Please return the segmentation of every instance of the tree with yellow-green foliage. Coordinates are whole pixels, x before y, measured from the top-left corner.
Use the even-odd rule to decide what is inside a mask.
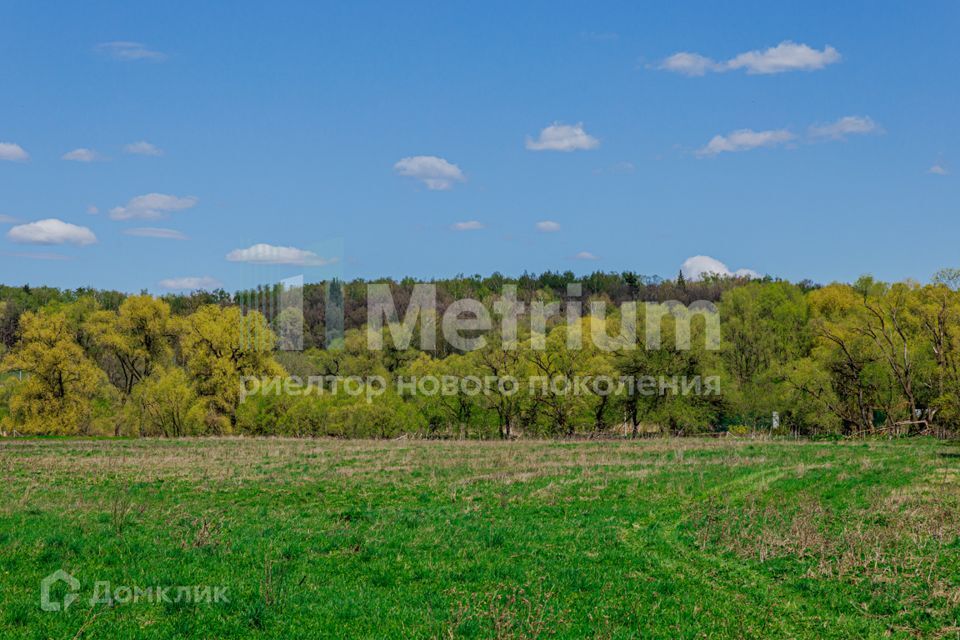
[[[243,379],[247,377],[265,378],[285,375],[284,369],[274,360],[273,354],[276,338],[267,321],[259,312],[251,311],[244,315],[238,307],[222,307],[215,305],[205,305],[183,320],[180,329],[181,356],[187,371],[195,382],[197,393],[206,403],[209,410],[208,425],[213,431],[229,431],[235,419],[235,412],[241,398]]]
[[[801,361],[796,368],[803,375],[789,379],[797,389],[819,402],[835,415],[844,433],[868,434],[880,430],[897,434],[922,432],[928,428],[937,411],[933,382],[936,377],[935,357],[923,332],[924,312],[919,304],[921,289],[914,283],[885,284],[864,276],[853,285],[834,284],[814,292],[809,296],[815,343],[808,362]]]
[[[146,436],[176,437],[199,434],[202,430],[203,409],[197,402],[197,396],[184,370],[177,367],[157,369],[133,388],[130,400],[127,404],[124,411],[127,427],[131,434]]]
[[[530,342],[527,335],[522,339],[504,341],[501,336],[495,334],[488,337],[483,347],[469,354],[481,376],[495,380],[488,393],[482,394],[479,399],[485,410],[492,413],[495,417],[500,437],[506,439],[513,437],[516,431],[533,425],[540,409],[540,398],[526,392],[526,381],[533,367],[529,359]]]
[[[808,398],[801,399],[784,380],[798,360],[809,353],[813,343],[808,298],[798,286],[783,282],[764,283],[753,282],[724,292],[719,307],[723,340],[719,354],[722,361],[723,391],[728,419],[731,423],[764,430],[773,429],[773,412],[778,413],[780,425],[784,428],[797,429],[809,413]]]
[[[126,395],[130,394],[137,383],[149,376],[154,369],[171,361],[176,333],[169,306],[166,302],[148,295],[127,297],[117,311],[97,311],[89,315],[83,326],[94,351],[113,384]]]
[[[344,377],[355,376],[369,377],[376,376],[388,377],[390,373],[384,363],[383,358],[384,351],[368,348],[366,333],[359,330],[350,330],[345,333],[344,340],[334,349],[313,349],[306,353],[316,374],[320,376],[340,376]]]
[[[911,312],[916,318],[929,353],[932,371],[929,377],[928,385],[931,396],[928,409],[930,420],[942,428],[957,429],[960,424],[960,329],[960,295],[946,283],[960,283],[960,270],[942,270],[935,279],[935,283],[919,290],[911,306]]]
[[[426,386],[428,393],[419,388],[409,392],[409,401],[425,419],[431,435],[444,434],[449,431],[462,438],[471,434],[472,427],[481,426],[482,414],[479,393],[467,393],[462,386],[465,380],[481,379],[482,373],[476,363],[476,357],[472,354],[455,354],[442,358],[434,358],[426,354],[421,353],[418,358],[404,367],[401,373],[413,381],[426,381],[435,379],[441,383],[435,387]],[[445,383],[457,392],[445,392],[441,385]]]
[[[559,325],[546,334],[543,348],[533,347],[526,351],[530,374],[539,380],[530,391],[542,408],[541,432],[550,435],[573,436],[579,428],[590,423],[591,407],[594,400],[591,393],[579,393],[576,386],[578,380],[591,374],[590,365],[596,361],[597,349],[588,339],[581,340],[579,346],[571,334],[583,336],[583,324],[579,321],[570,325]]]
[[[866,433],[874,431],[876,411],[892,396],[890,376],[880,362],[872,341],[860,329],[868,323],[867,312],[862,303],[863,295],[848,284],[834,284],[809,293],[810,323],[815,341],[809,356],[792,363],[788,381],[799,392],[819,404],[836,418],[831,422],[839,425],[843,433]]]
[[[15,348],[5,356],[0,367],[5,372],[22,371],[23,380],[17,383],[9,402],[10,415],[5,426],[26,433],[48,433],[64,435],[89,434],[93,412],[93,402],[105,381],[103,373],[76,342],[74,330],[65,312],[40,311],[36,313],[26,312],[20,319],[20,338]]]
[[[624,418],[634,436],[638,435],[641,422],[658,425],[663,431],[678,435],[708,431],[716,425],[720,413],[721,397],[718,391],[712,389],[710,381],[717,374],[718,364],[708,321],[716,320],[712,312],[701,319],[686,309],[667,305],[642,309],[640,326],[647,328],[648,320],[659,325],[659,341],[648,333],[642,346],[619,349],[614,360],[617,371],[632,383],[633,388],[618,398],[622,405]]]

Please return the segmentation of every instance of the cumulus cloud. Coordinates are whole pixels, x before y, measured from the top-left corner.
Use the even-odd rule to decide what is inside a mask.
[[[448,190],[457,182],[465,182],[465,176],[459,167],[443,158],[435,156],[414,156],[403,158],[394,164],[394,170],[400,175],[414,178],[421,181],[431,190]]]
[[[123,151],[128,154],[148,156],[162,156],[164,151],[153,144],[145,141],[139,141],[124,146]]]
[[[536,227],[538,231],[545,232],[556,232],[560,230],[560,224],[554,221],[544,220],[536,223]]]
[[[119,206],[110,210],[110,217],[115,220],[138,219],[153,219],[165,217],[167,213],[189,209],[196,205],[199,200],[193,196],[181,197],[157,193],[151,193],[132,198],[125,206]]]
[[[162,239],[181,240],[186,240],[187,236],[175,229],[151,227],[140,227],[136,228],[131,228],[122,232],[126,235],[140,237],[145,237]]]
[[[723,152],[738,152],[763,147],[769,147],[779,145],[793,140],[795,136],[787,130],[783,129],[776,130],[756,131],[749,129],[740,129],[725,135],[714,136],[707,145],[698,150],[696,154],[701,157],[716,155]]]
[[[752,74],[772,74],[800,70],[819,70],[828,65],[839,61],[841,57],[836,49],[828,45],[821,51],[810,47],[805,44],[797,44],[790,41],[785,41],[774,47],[762,51],[756,50],[739,54],[726,63],[727,69],[743,69]]]
[[[528,136],[525,143],[526,149],[534,151],[555,151],[568,152],[578,150],[588,150],[597,148],[600,144],[599,140],[585,132],[582,122],[574,125],[567,125],[556,122],[541,130],[539,137],[535,140]]]
[[[573,256],[574,259],[583,260],[595,260],[600,259],[596,255],[588,251],[581,251]]]
[[[808,135],[814,139],[827,139],[840,140],[844,139],[849,135],[861,135],[882,132],[881,128],[870,117],[864,116],[845,116],[832,123],[811,125],[808,130]]]
[[[25,161],[29,159],[29,154],[18,144],[6,142],[0,142],[0,160],[20,162]]]
[[[215,278],[208,276],[187,276],[185,277],[180,277],[164,279],[159,282],[159,286],[164,289],[175,291],[194,290],[213,290],[223,286],[221,282]]]
[[[711,59],[696,53],[682,52],[678,52],[664,59],[657,67],[659,69],[679,73],[690,76],[701,76],[710,71],[717,71],[721,70],[720,65]]]
[[[688,258],[681,266],[681,272],[686,280],[693,281],[700,280],[709,275],[715,275],[723,277],[756,278],[762,277],[754,270],[742,268],[732,272],[725,263],[708,256],[699,255]]]
[[[97,242],[95,234],[88,228],[67,223],[60,220],[51,218],[12,227],[7,233],[7,237],[14,242],[28,244],[60,245],[58,244],[88,245]]]
[[[159,62],[164,60],[168,57],[162,52],[150,49],[142,43],[130,41],[113,41],[98,44],[96,50],[101,53],[117,60],[128,61],[148,61]]]
[[[741,53],[725,61],[717,61],[697,53],[681,52],[671,55],[658,64],[655,68],[691,76],[702,76],[709,72],[721,72],[744,70],[749,74],[772,74],[802,70],[810,71],[821,69],[840,60],[841,56],[837,50],[827,44],[821,51],[804,44],[798,44],[791,41],[784,41],[776,46],[763,50],[755,50]]]
[[[78,148],[64,154],[61,158],[64,160],[90,163],[100,158],[99,155],[93,150],[85,148]]]
[[[868,116],[845,116],[833,122],[822,124],[816,124],[808,126],[805,137],[799,138],[787,129],[756,131],[749,129],[741,129],[728,134],[715,136],[703,147],[696,151],[696,155],[700,157],[711,156],[726,152],[744,151],[764,147],[778,146],[796,140],[810,143],[828,141],[845,140],[848,136],[884,133],[883,129]]]
[[[484,228],[484,226],[481,222],[474,220],[469,221],[458,222],[452,225],[451,229],[458,231],[478,230]]]
[[[263,243],[259,243],[245,249],[236,249],[227,254],[226,259],[232,262],[240,262],[256,264],[287,264],[305,266],[324,266],[337,262],[337,258],[324,258],[312,252],[288,246],[276,246]]]
[[[937,175],[949,175],[949,170],[941,164],[938,163],[930,167],[928,171],[929,173]]]

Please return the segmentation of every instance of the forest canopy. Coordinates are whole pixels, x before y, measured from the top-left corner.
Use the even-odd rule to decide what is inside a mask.
[[[694,282],[651,278],[631,273],[596,273],[580,278],[569,272],[521,276],[460,277],[435,281],[439,315],[455,301],[469,298],[492,310],[501,299],[505,285],[514,285],[519,301],[555,302],[567,312],[572,284],[579,284],[575,323],[553,318],[542,337],[523,325],[509,344],[491,331],[479,349],[461,350],[441,340],[431,352],[394,342],[389,327],[382,329],[383,349],[370,349],[366,280],[305,284],[302,312],[248,304],[251,292],[206,292],[158,297],[88,289],[0,287],[0,429],[4,434],[176,436],[228,434],[360,437],[462,437],[487,438],[762,432],[802,435],[955,434],[960,428],[960,273],[945,269],[926,285],[913,282],[883,283],[866,276],[853,283],[824,285],[715,276]],[[720,341],[711,345],[705,320],[692,320],[690,348],[680,348],[674,338],[683,327],[673,315],[664,316],[660,345],[571,346],[571,333],[615,335],[627,319],[623,302],[712,302],[719,317]],[[388,382],[374,393],[335,393],[336,382],[324,382],[305,393],[246,394],[243,380],[287,378]],[[495,384],[477,393],[425,393],[409,380],[431,378],[447,380],[514,380],[515,389]],[[402,314],[409,302],[416,281],[373,280],[388,287]],[[577,394],[555,384],[531,384],[536,380],[620,380],[620,385],[584,385]],[[302,350],[287,350],[284,327],[302,326]],[[637,381],[651,382],[641,394]]]

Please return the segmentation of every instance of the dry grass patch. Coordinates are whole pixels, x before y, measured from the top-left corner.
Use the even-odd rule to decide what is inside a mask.
[[[945,550],[960,541],[960,483],[939,481],[936,474],[901,490],[874,496],[869,507],[842,513],[835,512],[815,495],[805,494],[793,505],[780,504],[773,495],[753,492],[742,499],[722,499],[707,503],[695,527],[695,539],[701,550],[718,549],[763,563],[774,558],[793,557],[811,562],[807,576],[839,580],[853,583],[914,581],[924,586],[932,599],[943,599],[946,606],[960,605],[960,594],[949,566],[943,562]]]

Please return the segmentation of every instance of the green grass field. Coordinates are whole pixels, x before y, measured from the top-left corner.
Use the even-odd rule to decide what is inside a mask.
[[[423,637],[436,638],[957,637],[960,626],[960,456],[953,447],[932,441],[837,443],[668,440],[625,442],[397,442],[204,439],[173,441],[4,440],[0,449],[0,637],[48,638]],[[227,602],[139,598],[137,602],[89,603],[97,581],[134,587],[199,585],[226,588]],[[61,568],[80,580],[79,598],[64,612],[40,610],[40,580]]]

